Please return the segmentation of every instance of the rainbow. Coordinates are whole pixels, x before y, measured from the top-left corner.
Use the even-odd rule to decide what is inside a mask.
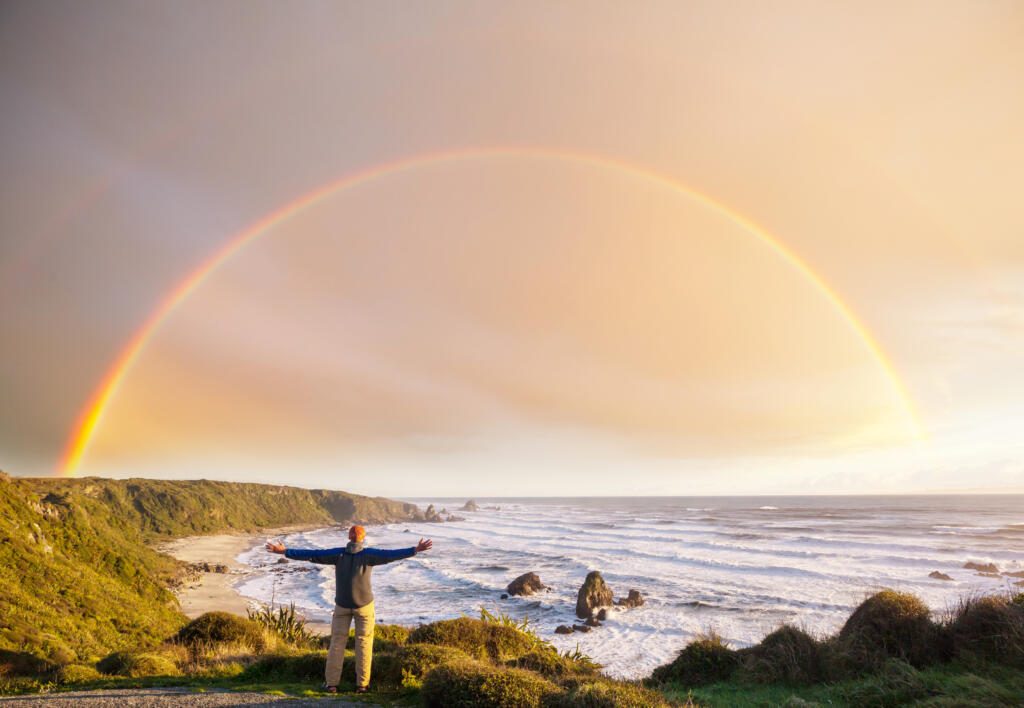
[[[163,298],[118,354],[80,412],[70,433],[58,467],[58,475],[74,476],[105,411],[126,374],[165,319],[223,264],[256,238],[338,192],[390,176],[432,165],[509,156],[562,161],[620,171],[655,182],[728,218],[773,251],[828,299],[860,339],[883,371],[903,409],[914,437],[921,438],[921,429],[914,407],[902,382],[877,342],[848,306],[810,266],[760,226],[717,201],[659,172],[615,159],[594,154],[533,147],[488,147],[424,153],[376,165],[346,175],[301,196],[275,210],[234,236],[208,257]]]

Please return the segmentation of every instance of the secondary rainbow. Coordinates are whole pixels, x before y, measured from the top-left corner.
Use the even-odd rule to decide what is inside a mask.
[[[534,147],[488,147],[424,153],[380,164],[348,174],[301,196],[268,214],[230,239],[207,258],[162,299],[122,349],[88,399],[70,432],[57,472],[64,476],[74,476],[108,405],[126,374],[164,320],[183,302],[220,266],[256,238],[326,198],[341,191],[392,175],[440,163],[487,159],[506,156],[566,161],[578,164],[615,169],[656,182],[723,215],[741,227],[773,251],[825,296],[858,336],[883,371],[903,409],[913,436],[921,438],[921,428],[909,396],[892,365],[872,335],[831,287],[798,256],[760,226],[710,197],[658,172],[613,158],[593,154]]]

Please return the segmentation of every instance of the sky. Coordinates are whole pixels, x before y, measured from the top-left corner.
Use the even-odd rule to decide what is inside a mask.
[[[1024,64],[1024,7],[1018,2],[240,2],[11,2],[0,11],[0,467],[10,474],[223,479],[295,484],[393,496],[1024,492]]]

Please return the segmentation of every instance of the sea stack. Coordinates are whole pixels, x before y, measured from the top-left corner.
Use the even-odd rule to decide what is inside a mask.
[[[613,605],[613,594],[599,571],[592,571],[587,576],[579,591],[576,608],[576,616],[584,620],[590,617],[596,609]]]
[[[507,586],[507,593],[511,596],[529,596],[541,590],[546,589],[536,572],[528,572],[518,577]]]

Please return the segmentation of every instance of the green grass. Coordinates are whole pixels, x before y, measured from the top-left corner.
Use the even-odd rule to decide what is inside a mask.
[[[179,687],[190,688],[196,692],[219,691],[251,692],[298,697],[322,697],[335,696],[319,689],[321,682],[275,681],[267,680],[251,681],[229,678],[203,678],[192,676],[175,677],[143,677],[137,678],[115,677],[65,684],[37,680],[25,681],[25,690],[9,690],[0,692],[8,695],[69,692],[74,691],[140,688]],[[338,695],[348,700],[387,706],[418,705],[418,700],[405,691],[374,691],[372,695],[355,694],[354,685],[341,683]],[[0,686],[4,685],[0,678]]]
[[[403,644],[404,629],[382,625],[382,635],[394,637],[375,651],[370,694],[354,695],[354,653],[348,649],[340,689],[341,695],[385,705],[504,706],[611,708],[667,705],[732,706],[935,706],[1014,706],[1024,694],[1024,673],[1014,666],[980,662],[976,658],[917,669],[902,659],[891,656],[868,676],[804,685],[781,683],[757,684],[765,677],[741,670],[746,657],[765,657],[745,649],[734,652],[740,665],[728,679],[699,684],[679,682],[677,675],[707,681],[708,673],[689,673],[705,665],[703,653],[696,665],[687,664],[656,688],[602,677],[589,657],[558,653],[548,642],[492,617],[487,620],[465,618],[435,622],[416,629]],[[258,645],[239,641],[231,632],[221,636],[222,616],[213,614],[207,621],[197,620],[194,627],[212,630],[202,652],[196,653],[175,639],[145,651],[119,653],[99,662],[99,669],[123,675],[98,675],[88,664],[68,665],[34,677],[0,678],[0,693],[29,693],[108,688],[182,686],[200,690],[254,691],[300,697],[319,696],[326,653],[281,642]],[[803,646],[810,640],[787,629],[768,636],[768,646]],[[711,640],[716,651],[725,645]],[[781,654],[788,660],[800,654]],[[236,618],[241,628],[248,620]]]
[[[427,705],[533,705],[548,708],[573,705],[660,705],[661,696],[637,685],[598,676],[594,662],[578,652],[561,654],[550,644],[498,617],[490,616],[485,620],[466,618],[456,621],[441,621],[420,627],[404,642],[408,630],[392,625],[380,625],[381,636],[390,638],[374,651],[370,694],[364,698],[379,704],[407,705],[425,701]],[[251,621],[237,616],[228,621],[221,612],[194,619],[188,630],[146,651],[125,651],[112,654],[95,665],[79,664],[53,669],[51,664],[24,665],[46,670],[39,676],[0,680],[0,693],[36,693],[76,689],[177,686],[208,690],[221,689],[277,692],[297,696],[321,695],[326,650],[312,650],[280,640],[252,643],[247,635]],[[354,691],[354,652],[347,649],[339,692],[346,696]],[[183,638],[200,640],[196,646],[185,643]]]
[[[1009,706],[1021,706],[1024,695],[1024,674],[1010,667],[991,665],[981,668],[952,663],[915,671],[920,687],[909,691],[896,688],[883,676],[874,676],[828,684],[801,687],[781,685],[755,685],[736,682],[723,682],[690,689],[679,685],[666,685],[661,690],[669,699],[685,703],[689,696],[697,705],[713,707],[748,708],[791,705],[801,705],[793,697],[814,705],[859,707],[882,706]]]

